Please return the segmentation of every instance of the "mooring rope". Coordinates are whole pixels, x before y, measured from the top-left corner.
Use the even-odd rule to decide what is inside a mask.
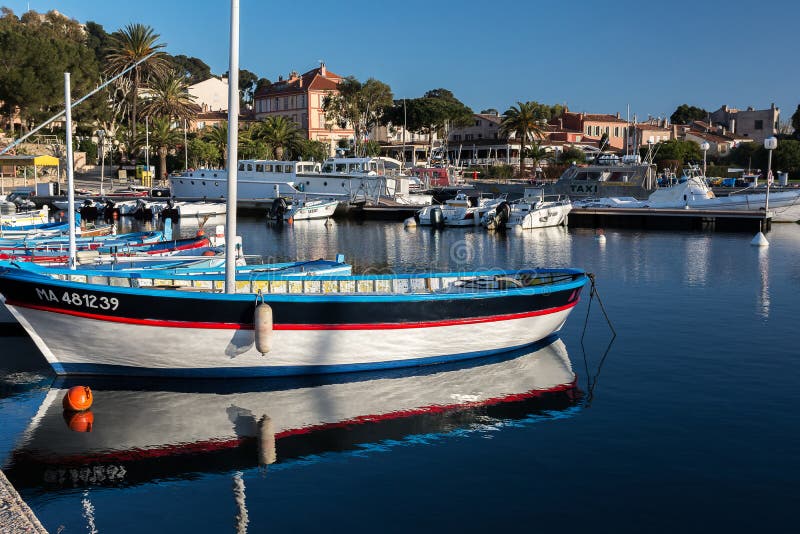
[[[617,334],[607,313],[597,290],[595,277],[593,273],[587,273],[591,283],[590,296],[583,330],[581,338],[581,345],[583,356],[587,382],[587,395],[585,403],[585,407],[589,407],[593,399],[594,391],[598,381],[602,367],[609,353]],[[586,332],[588,328],[588,322],[591,309],[591,302],[596,297],[602,312],[612,333],[612,336],[603,354],[598,363],[596,371],[593,375],[590,373],[586,349],[584,345],[584,340]]]

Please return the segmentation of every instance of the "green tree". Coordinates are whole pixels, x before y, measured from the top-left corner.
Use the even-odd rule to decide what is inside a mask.
[[[171,149],[182,143],[183,139],[182,132],[172,126],[170,119],[166,117],[156,117],[150,122],[149,137],[149,142],[154,148],[159,157],[159,179],[164,179],[167,175],[167,155]],[[139,131],[138,142],[141,145],[146,142],[146,132]]]
[[[800,141],[788,139],[783,139],[778,142],[778,147],[774,150],[773,161],[773,169],[795,173],[800,170]]]
[[[379,142],[374,140],[368,140],[364,145],[363,149],[365,157],[376,157],[380,155],[381,150],[381,146]]]
[[[184,55],[165,55],[165,60],[169,63],[169,67],[185,78],[187,85],[192,85],[211,78],[212,76],[210,68],[205,62],[197,58]]]
[[[259,77],[251,71],[243,69],[240,69],[239,74],[239,91],[241,108],[245,109],[246,106],[252,105],[254,94]]]
[[[273,84],[269,79],[263,77],[258,79],[253,90],[253,96],[254,96],[260,93]]]
[[[293,150],[297,148],[301,135],[295,123],[283,116],[270,116],[258,125],[258,138],[262,140],[273,149],[276,158],[282,160]]]
[[[145,115],[157,117],[165,117],[171,119],[189,119],[196,115],[199,109],[194,102],[194,98],[189,92],[186,78],[176,71],[171,70],[155,74],[147,85],[147,100],[143,103],[142,110]]]
[[[329,147],[327,144],[317,140],[301,139],[297,145],[297,154],[299,159],[321,162],[328,158],[329,152]]]
[[[190,164],[192,168],[215,166],[219,166],[222,157],[221,153],[215,145],[196,136],[194,139],[189,140],[188,155]]]
[[[98,64],[102,64],[105,60],[106,56],[111,45],[111,36],[105,30],[102,25],[92,21],[85,23],[86,39],[86,46],[90,48],[94,54]]]
[[[664,141],[656,144],[653,148],[655,154],[653,160],[660,167],[664,166],[660,163],[665,160],[675,160],[685,164],[691,161],[702,161],[702,151],[697,143],[690,141],[675,139]],[[647,156],[648,147],[642,147],[639,152],[643,159]]]
[[[3,104],[3,112],[10,115],[18,108],[25,131],[31,123],[38,122],[64,108],[64,72],[71,72],[71,93],[76,97],[85,94],[93,87],[99,78],[99,68],[93,53],[84,43],[83,29],[77,22],[52,11],[43,16],[29,10],[20,20],[9,9],[4,9],[0,19],[0,100]],[[90,119],[102,111],[102,98],[92,98],[74,112],[76,121]]]
[[[549,158],[551,154],[545,150],[539,143],[533,142],[526,150],[525,157],[531,159],[534,169],[538,167],[539,163]]]
[[[518,106],[513,106],[504,112],[500,127],[500,133],[507,136],[515,135],[520,141],[520,173],[524,171],[524,166],[526,147],[531,137],[534,139],[540,139],[544,136],[546,117],[541,108],[536,102],[518,102]]]
[[[427,91],[422,98],[399,100],[394,101],[392,106],[386,109],[382,120],[383,124],[401,125],[405,124],[408,131],[428,136],[431,152],[433,148],[433,136],[437,134],[444,138],[450,126],[465,126],[471,124],[474,119],[472,110],[455,97],[451,91],[443,88]]]
[[[260,137],[260,129],[258,123],[240,130],[238,150],[240,159],[271,159],[274,155],[273,148]]]
[[[358,143],[369,130],[380,123],[387,108],[392,105],[392,93],[389,85],[372,78],[363,83],[350,76],[343,79],[339,84],[336,93],[331,92],[326,95],[323,101],[323,108],[327,120],[337,123],[342,127],[349,125],[353,127],[357,142],[356,147],[356,155],[360,154]]]
[[[791,118],[791,125],[794,129],[794,136],[800,138],[800,103]]]
[[[569,147],[562,151],[560,156],[561,162],[567,164],[576,163],[581,164],[586,162],[586,153],[582,150],[578,148],[574,147]]]
[[[686,104],[681,104],[670,117],[670,121],[675,124],[688,124],[695,120],[706,120],[708,117],[708,112],[704,109]]]
[[[208,142],[210,144],[220,153],[222,161],[222,167],[225,168],[227,164],[228,148],[228,122],[223,122],[212,127],[204,129],[202,137],[204,141]]]
[[[133,132],[137,132],[137,106],[140,88],[150,75],[161,73],[166,69],[167,63],[164,55],[161,51],[165,45],[158,42],[159,36],[151,27],[136,23],[131,23],[121,30],[112,34],[111,48],[107,58],[107,72],[111,75],[118,74],[151,54],[155,54],[125,75],[132,81],[130,96],[131,101],[130,110],[129,129]],[[132,157],[135,146],[135,141],[129,147],[129,158]]]
[[[247,105],[252,103],[254,94],[256,89],[259,78],[255,73],[245,69],[239,69],[238,84],[240,103],[240,109],[245,109]],[[222,76],[225,78],[229,78],[229,71],[226,71]]]

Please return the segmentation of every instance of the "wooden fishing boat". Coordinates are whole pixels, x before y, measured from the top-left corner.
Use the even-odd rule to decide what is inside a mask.
[[[213,281],[204,276],[165,281],[128,276],[91,276],[76,273],[63,278],[29,270],[17,263],[0,266],[0,292],[7,307],[32,337],[57,374],[106,374],[188,376],[258,376],[312,374],[422,365],[484,356],[532,344],[559,330],[578,301],[588,276],[577,269],[551,269],[398,275],[281,277],[268,273],[254,273],[236,281],[237,293],[220,293],[224,280]]]

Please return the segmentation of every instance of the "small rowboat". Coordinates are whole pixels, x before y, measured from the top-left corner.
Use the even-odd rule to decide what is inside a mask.
[[[223,277],[148,278],[132,276],[93,276],[77,272],[65,278],[28,269],[21,264],[0,264],[0,291],[7,307],[33,339],[57,374],[106,374],[227,377],[313,374],[414,366],[475,358],[530,345],[561,329],[588,279],[584,271],[573,269],[547,269],[453,273],[352,276],[277,276],[273,273],[250,273],[236,280],[236,293],[222,293]]]

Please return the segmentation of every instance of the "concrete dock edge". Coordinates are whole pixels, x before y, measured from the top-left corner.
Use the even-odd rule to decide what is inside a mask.
[[[7,534],[23,534],[21,533],[47,534],[46,530],[41,524],[32,511],[22,499],[16,490],[11,484],[0,469],[0,532]]]

